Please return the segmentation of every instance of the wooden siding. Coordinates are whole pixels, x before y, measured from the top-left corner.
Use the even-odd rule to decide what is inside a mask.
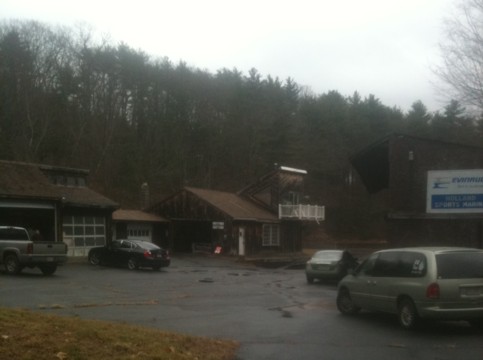
[[[393,137],[389,151],[390,177],[389,184],[390,194],[390,206],[392,211],[418,213],[426,213],[427,170],[451,170],[483,168],[483,149],[410,137]],[[411,155],[414,160],[409,160]]]

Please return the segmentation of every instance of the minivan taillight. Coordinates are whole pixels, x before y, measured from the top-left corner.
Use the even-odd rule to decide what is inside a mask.
[[[440,288],[438,284],[436,283],[432,283],[427,287],[426,292],[426,297],[430,299],[439,299],[440,295]]]

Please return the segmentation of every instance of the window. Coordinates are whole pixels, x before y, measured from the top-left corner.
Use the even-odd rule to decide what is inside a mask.
[[[263,225],[262,244],[264,246],[280,246],[279,225],[277,224],[265,224]]]
[[[152,241],[151,237],[152,231],[152,227],[151,225],[135,223],[131,223],[127,225],[127,238],[131,240],[135,240]]]
[[[455,253],[440,254],[436,255],[436,259],[438,268],[438,279],[446,279],[483,278],[483,252],[453,252]]]
[[[51,182],[56,185],[72,187],[86,187],[86,177],[83,175],[76,174],[54,173],[50,173],[47,175]]]
[[[425,276],[427,268],[426,263],[426,258],[423,254],[415,252],[402,252],[400,259],[401,272],[401,276],[406,277],[420,277]]]
[[[281,202],[285,205],[296,205],[300,204],[300,200],[301,196],[299,192],[291,191],[289,192],[287,192],[283,197]]]
[[[22,229],[16,229],[11,227],[7,227],[7,228],[0,229],[0,240],[16,240],[27,241],[29,240],[28,235],[26,231]]]
[[[374,272],[374,268],[378,255],[379,254],[375,254],[373,255],[367,259],[356,269],[356,273],[368,276],[372,276],[373,272]]]
[[[386,252],[380,253],[375,264],[373,276],[386,277],[423,277],[426,273],[426,259],[424,255],[418,252],[400,251],[393,252]]]
[[[149,229],[129,229],[128,232],[128,236],[131,237],[149,237],[150,233]]]
[[[121,248],[126,249],[131,249],[132,247],[132,243],[128,241],[123,241],[121,244]]]
[[[70,252],[74,255],[84,256],[86,251],[85,250],[95,246],[102,246],[106,244],[105,229],[105,221],[103,217],[81,216],[65,216],[63,220],[63,226],[64,240],[68,243]]]
[[[379,254],[378,258],[376,261],[374,268],[373,276],[386,277],[392,277],[397,276],[398,270],[398,256],[399,256],[397,252],[384,252]]]

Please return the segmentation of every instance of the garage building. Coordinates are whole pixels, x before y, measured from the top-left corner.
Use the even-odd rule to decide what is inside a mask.
[[[64,241],[69,247],[68,256],[85,256],[91,247],[106,244],[106,240],[111,238],[110,230],[112,212],[119,207],[117,203],[90,189],[87,182],[89,174],[88,170],[37,164],[0,160],[0,213],[1,225],[26,227],[31,233],[39,233],[41,238],[50,241]]]

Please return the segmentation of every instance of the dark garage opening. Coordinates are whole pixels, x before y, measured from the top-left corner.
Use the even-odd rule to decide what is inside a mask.
[[[212,232],[212,221],[200,221],[178,220],[173,222],[173,250],[178,252],[191,253],[193,248],[193,244],[211,244],[212,242],[211,236]]]
[[[55,209],[43,209],[21,208],[14,208],[0,207],[0,217],[1,221],[0,225],[5,226],[16,226],[28,229],[31,236],[33,231],[38,230],[40,233],[42,240],[49,241],[56,241],[55,232]]]

